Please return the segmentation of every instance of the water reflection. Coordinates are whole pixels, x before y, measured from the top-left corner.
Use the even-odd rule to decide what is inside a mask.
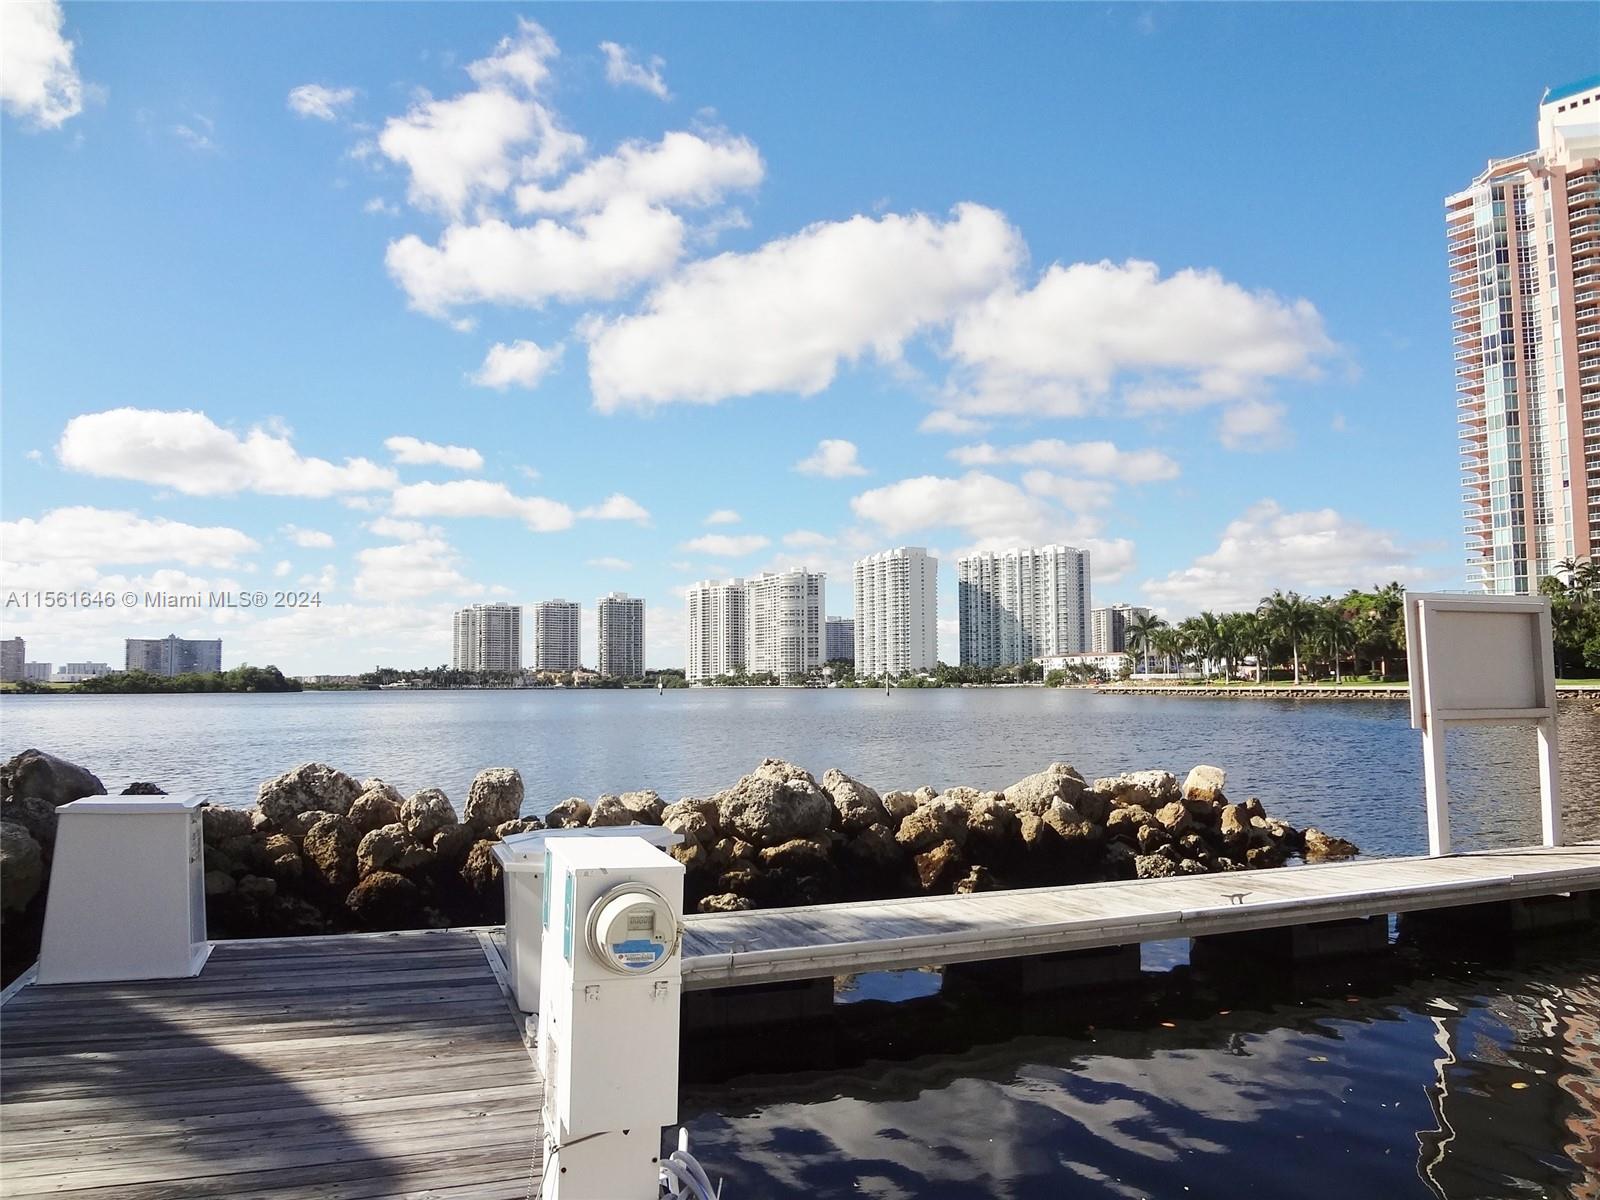
[[[954,1050],[902,1042],[906,1057],[884,1057],[879,1029],[834,1031],[834,1058],[786,1075],[745,1077],[687,1087],[683,1106],[698,1155],[728,1177],[729,1194],[906,1197],[1214,1196],[1407,1197],[1595,1196],[1600,1175],[1600,958],[1589,936],[1499,967],[1400,957],[1369,980],[1333,975],[1311,993],[1250,981],[1253,995],[1220,992],[1180,970],[1148,994],[1090,1010],[1071,1001],[1028,1011],[997,1004],[942,1018],[923,1009],[901,1014],[904,1025],[946,1024],[962,1040]]]

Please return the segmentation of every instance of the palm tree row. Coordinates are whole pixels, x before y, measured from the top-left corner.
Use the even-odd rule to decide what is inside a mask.
[[[1146,675],[1157,661],[1167,670],[1192,665],[1204,675],[1235,678],[1248,660],[1253,660],[1255,680],[1262,683],[1276,667],[1291,673],[1295,683],[1300,683],[1308,670],[1340,680],[1348,673],[1359,674],[1364,660],[1368,673],[1389,677],[1391,665],[1400,663],[1404,653],[1403,588],[1395,582],[1366,591],[1353,590],[1340,598],[1309,599],[1291,591],[1276,590],[1262,599],[1253,611],[1215,613],[1208,610],[1172,625],[1153,614],[1139,615],[1128,624],[1128,640]]]

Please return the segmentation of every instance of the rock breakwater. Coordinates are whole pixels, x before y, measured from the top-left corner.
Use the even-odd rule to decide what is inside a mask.
[[[559,802],[542,818],[520,816],[526,789],[517,770],[493,767],[477,774],[460,809],[437,787],[405,797],[380,778],[358,779],[324,763],[307,763],[262,784],[252,810],[210,806],[202,810],[208,919],[214,937],[253,937],[493,923],[503,920],[503,895],[494,841],[528,829],[641,824],[667,826],[684,838],[671,852],[686,868],[686,907],[708,912],[1118,879],[1158,877],[1277,867],[1300,855],[1311,861],[1354,855],[1356,846],[1314,828],[1301,830],[1267,814],[1259,800],[1229,801],[1223,769],[1201,764],[1182,779],[1162,769],[1091,779],[1060,762],[996,792],[966,787],[880,791],[833,768],[818,778],[795,764],[770,758],[722,792],[669,803],[649,789]],[[92,772],[32,749],[0,766],[0,861],[8,968],[35,947],[55,835],[56,805],[106,790]],[[141,782],[140,795],[160,790]]]

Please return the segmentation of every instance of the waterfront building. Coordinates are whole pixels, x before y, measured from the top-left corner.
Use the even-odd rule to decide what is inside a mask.
[[[839,661],[854,663],[855,657],[855,623],[853,618],[829,617],[826,621],[824,658],[826,662]]]
[[[502,603],[474,605],[455,612],[453,624],[453,667],[458,670],[476,672],[520,672],[522,664],[522,610],[520,606]]]
[[[1130,654],[1123,652],[1089,652],[1044,656],[1036,659],[1045,673],[1076,667],[1085,668],[1107,679],[1117,679],[1126,671],[1131,673],[1134,663]]]
[[[763,572],[745,583],[747,620],[745,641],[747,668],[753,674],[770,673],[786,683],[822,666],[825,575],[797,569],[776,573]]]
[[[215,674],[221,671],[221,639],[183,639],[170,634],[167,638],[153,639],[125,638],[125,670],[137,670],[164,676],[175,676],[188,673]]]
[[[18,681],[25,677],[26,648],[24,639],[19,636],[0,641],[0,681]]]
[[[689,682],[697,682],[740,673],[746,668],[747,595],[744,581],[738,578],[721,581],[706,580],[691,585],[686,598],[688,617],[686,677]]]
[[[1150,608],[1125,604],[1118,604],[1092,609],[1089,650],[1094,653],[1103,654],[1119,653],[1128,649],[1128,628],[1135,619],[1150,616]]]
[[[921,547],[901,547],[865,557],[853,563],[855,661],[856,673],[871,677],[887,672],[896,676],[934,669],[938,660],[937,627],[937,560]]]
[[[57,668],[52,677],[54,682],[65,683],[74,683],[112,673],[109,664],[94,662],[69,662]]]
[[[621,679],[642,678],[644,674],[644,640],[645,618],[644,600],[613,592],[599,600],[597,610],[598,669],[601,676]]]
[[[52,674],[52,664],[48,662],[24,662],[23,678],[30,681],[41,682],[49,682]]]
[[[571,672],[581,666],[581,608],[579,603],[556,599],[538,603],[534,610],[534,670],[539,671]]]
[[[1445,200],[1468,576],[1468,584],[1493,594],[1532,594],[1562,559],[1600,554],[1600,80],[1599,76],[1547,92],[1539,108],[1537,149],[1491,160],[1470,185]]]
[[[1087,652],[1090,648],[1089,610],[1090,590],[1090,552],[1061,545],[972,554],[957,560],[960,660],[963,666],[992,667],[1018,665],[1042,656]]]

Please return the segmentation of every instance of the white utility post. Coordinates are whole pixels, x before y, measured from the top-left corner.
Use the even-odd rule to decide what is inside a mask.
[[[57,808],[59,820],[38,963],[38,983],[47,984],[190,977],[199,974],[211,951],[206,928],[201,797],[169,795],[156,797],[92,797],[71,802]]]
[[[545,1087],[542,1200],[652,1200],[659,1195],[661,1130],[677,1121],[684,866],[640,837],[594,838],[549,838],[544,895],[542,983],[538,1020],[538,1054]]]
[[[1445,740],[1451,725],[1532,724],[1537,734],[1543,843],[1551,847],[1563,844],[1559,788],[1557,712],[1550,599],[1546,597],[1502,596],[1406,592],[1405,617],[1410,681],[1411,725],[1422,731],[1430,855],[1450,854],[1450,829]]]
[[[554,839],[636,837],[664,850],[683,841],[681,833],[659,826],[630,825],[610,827],[580,827],[540,830],[513,835],[493,844],[492,851],[501,864],[505,896],[505,959],[517,1006],[525,1013],[538,1013],[542,947],[543,904],[546,843]]]

